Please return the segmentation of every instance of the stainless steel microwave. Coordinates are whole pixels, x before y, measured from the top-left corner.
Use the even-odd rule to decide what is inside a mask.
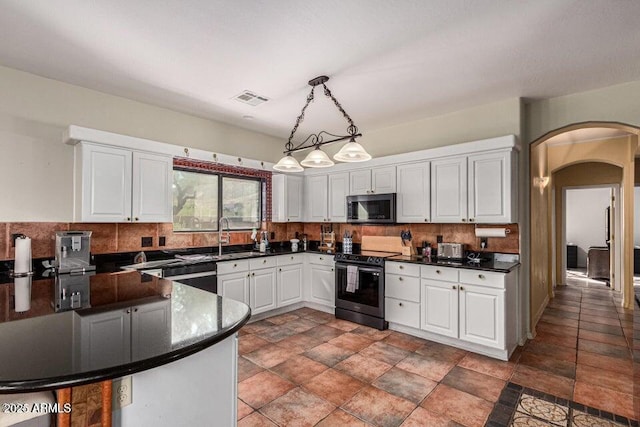
[[[347,196],[347,222],[361,224],[390,224],[396,222],[396,193],[389,193],[387,194],[363,195],[351,196]]]

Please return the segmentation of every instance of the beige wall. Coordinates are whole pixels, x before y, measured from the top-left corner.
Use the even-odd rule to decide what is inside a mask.
[[[67,222],[72,220],[72,186],[73,148],[62,143],[62,131],[72,124],[180,145],[261,160],[272,160],[280,154],[284,143],[279,139],[213,121],[200,118],[40,77],[0,66],[0,207],[0,221],[32,221]]]

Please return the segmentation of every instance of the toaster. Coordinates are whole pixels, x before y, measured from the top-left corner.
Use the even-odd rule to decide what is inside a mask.
[[[437,258],[446,259],[464,259],[464,245],[460,243],[437,243]]]

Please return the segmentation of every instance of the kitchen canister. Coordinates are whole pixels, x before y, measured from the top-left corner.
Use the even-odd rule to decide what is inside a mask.
[[[351,237],[343,237],[343,253],[347,253],[348,254],[352,253],[353,247],[353,242]]]

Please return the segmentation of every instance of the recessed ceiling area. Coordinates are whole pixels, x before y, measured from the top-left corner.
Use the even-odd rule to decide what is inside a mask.
[[[539,100],[640,79],[640,2],[600,0],[540,0],[524,2],[457,0],[327,0],[323,1],[283,0],[266,2],[257,0],[124,1],[40,0],[5,0],[0,3],[0,64],[57,80],[286,138],[309,92],[308,79],[324,74],[331,78],[327,85],[364,134],[369,131],[515,97]],[[344,119],[322,92],[318,91],[299,130],[303,133],[319,128],[344,132]],[[270,99],[255,107],[232,99],[244,90]]]

